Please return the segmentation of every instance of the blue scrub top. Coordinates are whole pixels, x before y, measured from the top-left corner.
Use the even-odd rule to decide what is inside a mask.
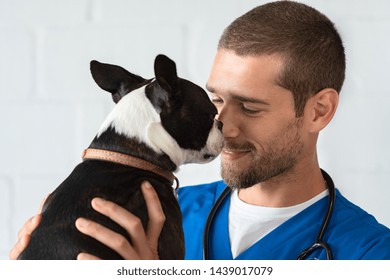
[[[390,259],[390,229],[377,222],[374,217],[349,201],[336,189],[336,199],[331,220],[323,239],[329,244],[332,249],[334,259],[346,260],[369,259]],[[328,205],[328,197],[325,197],[288,220],[239,255],[236,259],[241,260],[246,259],[253,260],[257,259],[280,260],[296,259],[301,252],[314,243],[321,226]],[[179,188],[179,201],[183,215],[183,224],[185,237],[186,259],[195,260],[203,258],[202,242],[204,229],[207,217],[213,205],[226,186],[222,180],[208,184]],[[229,239],[228,222],[228,211],[230,199],[230,194],[222,204],[215,215],[209,234],[210,259],[227,260],[232,258]],[[318,250],[308,257],[314,259],[327,259],[324,250]]]

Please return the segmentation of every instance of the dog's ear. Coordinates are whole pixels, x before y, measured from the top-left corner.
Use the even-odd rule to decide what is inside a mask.
[[[117,103],[124,96],[131,91],[137,88],[141,85],[146,81],[145,79],[129,72],[125,69],[119,66],[109,64],[101,63],[95,60],[90,62],[90,70],[93,78],[100,88],[111,93],[114,102]]]
[[[161,54],[156,57],[154,65],[155,75],[157,81],[160,86],[170,94],[174,92],[178,78],[177,75],[176,66],[175,62],[168,58],[167,56]]]

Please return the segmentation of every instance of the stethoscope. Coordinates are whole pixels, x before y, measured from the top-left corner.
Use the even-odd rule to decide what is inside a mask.
[[[304,250],[298,255],[297,260],[304,260],[309,256],[315,251],[323,249],[325,252],[328,260],[332,260],[333,258],[332,250],[328,243],[322,239],[325,233],[331,218],[334,206],[336,194],[335,193],[335,187],[333,181],[329,175],[325,171],[321,169],[322,174],[325,181],[327,185],[329,193],[329,197],[327,209],[321,226],[316,238],[315,243]],[[211,209],[206,222],[203,237],[203,256],[205,260],[210,259],[209,249],[209,234],[212,222],[216,213],[223,202],[227,196],[231,193],[232,189],[230,187],[226,187],[221,194]]]

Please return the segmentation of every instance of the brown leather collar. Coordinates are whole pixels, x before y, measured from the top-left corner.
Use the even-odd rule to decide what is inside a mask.
[[[176,189],[180,186],[177,177],[171,172],[163,169],[149,162],[129,155],[107,150],[99,149],[92,149],[90,148],[83,151],[82,158],[85,159],[96,159],[114,162],[117,163],[133,167],[152,172],[167,179],[172,184],[176,181]]]

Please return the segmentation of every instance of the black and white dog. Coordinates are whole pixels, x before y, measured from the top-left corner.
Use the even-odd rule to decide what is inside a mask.
[[[161,259],[184,259],[184,245],[181,214],[172,186],[175,177],[172,172],[177,171],[179,166],[186,163],[206,163],[217,157],[222,148],[223,138],[221,130],[222,124],[215,119],[217,111],[202,88],[187,80],[177,77],[175,62],[163,55],[158,55],[154,61],[155,79],[147,79],[137,76],[118,66],[100,63],[96,61],[91,61],[91,72],[94,79],[101,88],[111,93],[116,106],[103,123],[97,135],[83,155],[84,161],[77,166],[69,176],[46,200],[42,214],[42,221],[32,235],[30,243],[18,259],[75,259],[80,252],[87,252],[104,259],[121,259],[120,255],[94,239],[80,233],[75,227],[75,220],[79,217],[84,217],[95,221],[123,235],[131,242],[127,232],[117,224],[91,208],[91,198],[101,197],[123,206],[141,219],[145,228],[148,220],[145,202],[139,185],[144,181],[149,181],[154,187],[159,196],[166,217],[166,221],[160,236],[158,250]]]

